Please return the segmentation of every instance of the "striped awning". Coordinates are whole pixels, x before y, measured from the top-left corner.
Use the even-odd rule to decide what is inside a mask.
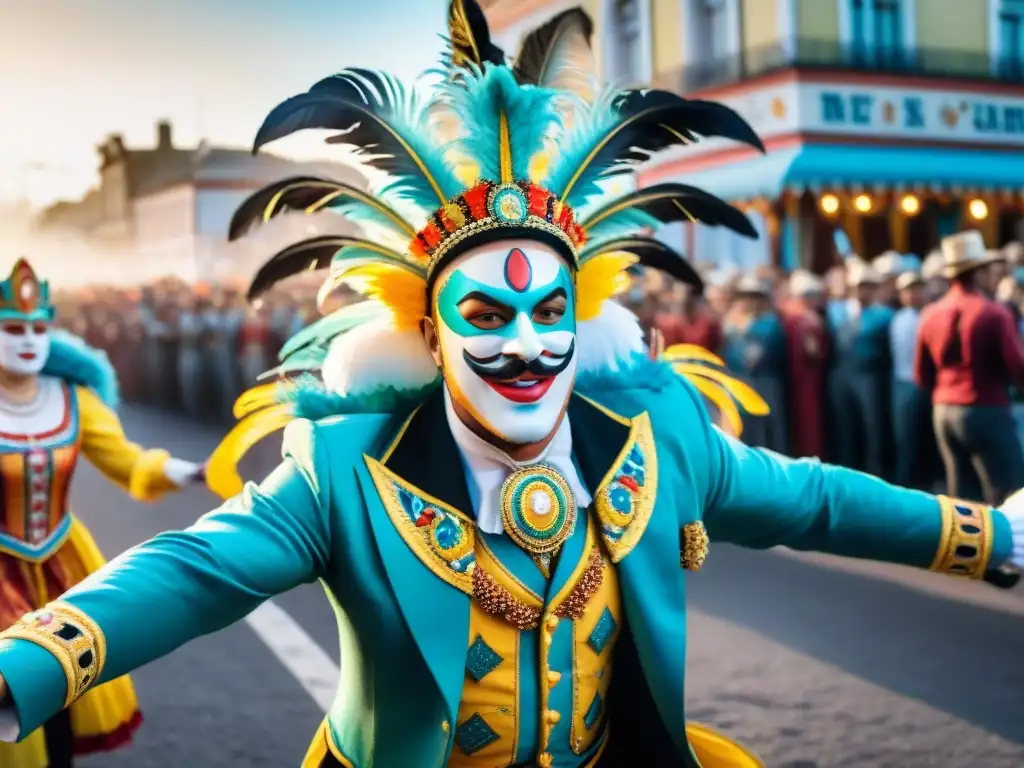
[[[796,192],[847,189],[853,191],[926,191],[962,193],[1024,192],[1024,152],[1006,152],[993,150],[855,145],[803,145],[772,152],[758,157],[683,175],[678,180],[698,187],[728,200],[749,200],[759,198],[776,198],[784,191]]]

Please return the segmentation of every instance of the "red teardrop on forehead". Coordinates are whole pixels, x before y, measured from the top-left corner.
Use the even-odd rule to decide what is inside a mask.
[[[517,292],[525,292],[530,286],[532,279],[532,266],[524,253],[518,248],[514,248],[507,254],[504,271],[506,283]]]

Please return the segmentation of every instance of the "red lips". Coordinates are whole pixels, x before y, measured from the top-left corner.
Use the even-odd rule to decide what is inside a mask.
[[[18,357],[23,360],[28,361],[35,360],[37,356],[35,353],[29,352],[23,352],[18,354]]]
[[[486,379],[486,383],[500,395],[513,402],[521,404],[530,404],[539,401],[548,391],[554,382],[555,377],[550,376],[538,379],[529,379],[523,378],[510,382],[505,382]],[[516,382],[528,382],[528,385],[517,384]]]

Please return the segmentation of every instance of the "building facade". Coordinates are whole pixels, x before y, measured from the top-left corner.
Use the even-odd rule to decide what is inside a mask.
[[[642,184],[678,181],[693,183],[746,208],[766,237],[752,244],[713,229],[680,227],[672,234],[700,259],[749,265],[770,260],[785,266],[826,267],[834,256],[833,232],[841,227],[858,253],[869,258],[889,248],[924,255],[944,236],[969,225],[981,229],[990,248],[1020,237],[1024,167],[1024,0],[589,0],[583,4],[597,21],[596,46],[603,75],[609,80],[647,83],[688,96],[725,102],[742,114],[765,139],[766,155],[712,139],[656,158],[642,176]],[[513,38],[569,3],[496,0],[487,11],[510,49]]]
[[[92,253],[103,254],[105,275],[115,274],[124,283],[142,283],[169,276],[200,283],[244,282],[273,251],[314,231],[348,233],[352,226],[328,213],[307,217],[279,217],[249,239],[227,243],[228,224],[236,208],[251,194],[269,183],[293,176],[319,175],[363,186],[366,182],[352,170],[331,163],[298,163],[266,153],[253,156],[249,150],[208,147],[183,148],[174,146],[171,125],[159,122],[155,147],[144,149],[127,149],[119,136],[111,136],[100,148],[99,184],[79,201],[57,203],[41,213],[36,226],[40,234],[73,233],[80,243],[88,242]]]

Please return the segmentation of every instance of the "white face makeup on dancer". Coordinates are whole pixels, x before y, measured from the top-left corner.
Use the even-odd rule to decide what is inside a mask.
[[[574,283],[567,262],[548,246],[528,239],[495,242],[469,251],[444,270],[435,289],[433,315],[440,348],[443,377],[453,400],[464,408],[482,427],[506,443],[524,445],[543,441],[556,428],[572,390],[576,369],[575,338],[576,332]]]
[[[50,327],[46,321],[38,321],[12,320],[0,320],[0,368],[17,376],[29,376],[38,375],[46,364],[50,350]]]

